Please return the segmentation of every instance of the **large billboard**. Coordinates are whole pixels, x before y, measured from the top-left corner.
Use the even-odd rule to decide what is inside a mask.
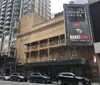
[[[74,45],[84,45],[91,44],[93,39],[92,38],[92,31],[90,22],[88,7],[87,5],[70,4],[69,5],[65,4],[64,5],[64,13],[65,25],[65,29],[66,41],[71,44]]]

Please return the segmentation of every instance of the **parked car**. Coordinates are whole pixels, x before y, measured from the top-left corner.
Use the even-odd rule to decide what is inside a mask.
[[[70,85],[68,84],[73,85],[91,85],[91,82],[88,78],[76,76],[75,74],[68,72],[61,72],[63,73],[59,73],[56,78],[57,84],[59,85],[66,84]]]
[[[18,82],[23,81],[27,81],[27,76],[23,73],[19,73],[15,72],[17,73],[12,73],[11,76],[11,81],[20,81]]]
[[[4,73],[0,74],[0,80],[4,80],[4,74],[2,74]]]
[[[11,76],[8,74],[4,74],[4,80],[10,80]]]
[[[10,75],[8,74],[2,73],[0,76],[0,80],[10,80]]]
[[[32,73],[29,78],[29,81],[32,83],[33,82],[46,83],[51,83],[52,81],[52,79],[45,74],[37,73]]]

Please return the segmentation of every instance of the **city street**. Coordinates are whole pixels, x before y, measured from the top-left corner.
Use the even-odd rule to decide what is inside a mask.
[[[0,80],[0,85],[57,85],[55,84],[45,84],[35,83],[23,82],[10,81],[4,81]]]
[[[23,82],[18,82],[12,81],[14,82],[10,81],[4,81],[0,80],[0,85],[58,85],[56,83],[50,84],[45,84],[35,83]],[[91,85],[100,85],[98,83],[94,83]]]

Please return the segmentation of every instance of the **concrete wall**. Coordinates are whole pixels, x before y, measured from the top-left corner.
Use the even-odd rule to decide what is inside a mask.
[[[19,33],[23,33],[28,31],[29,30],[33,29],[33,26],[37,25],[46,21],[45,19],[34,13],[31,13],[26,16],[22,17],[21,21],[20,19],[20,24]],[[21,29],[20,30],[20,28],[21,28]]]

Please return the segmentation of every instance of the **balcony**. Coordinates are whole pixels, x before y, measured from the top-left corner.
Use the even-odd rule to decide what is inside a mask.
[[[7,7],[12,7],[12,3],[9,3]]]
[[[5,12],[1,12],[1,16],[5,17],[3,16],[5,16]]]
[[[12,17],[8,16],[7,15],[6,20],[11,20],[11,18]]]
[[[4,17],[2,15],[0,18],[2,20],[4,20]]]
[[[1,12],[5,12],[6,10],[7,9],[3,8],[2,7]]]
[[[4,30],[8,30],[6,31],[10,30],[10,26],[6,26],[5,25]]]
[[[12,10],[12,8],[9,8],[8,7],[7,12],[11,12]]]
[[[31,49],[34,50],[32,49],[37,49],[38,47],[38,45],[34,45],[34,47],[33,45]]]
[[[2,31],[4,30],[0,29],[0,33],[2,33]]]
[[[3,26],[4,22],[3,20],[2,20],[0,20],[0,24],[2,24]]]
[[[1,4],[5,4],[7,2],[5,1]]]
[[[2,36],[2,34],[0,34],[0,39]]]
[[[11,17],[11,12],[7,12],[7,16],[9,16],[10,15]]]
[[[4,4],[3,3],[2,8],[6,7],[6,4]]]
[[[65,39],[61,39],[59,43],[60,44],[66,44]]]
[[[59,44],[59,40],[53,40],[55,41],[50,41],[49,44],[51,46],[58,45]]]
[[[5,36],[6,35],[9,35],[9,31],[4,31]]]
[[[0,25],[0,29],[3,29],[3,25]]]
[[[13,0],[9,0],[8,3],[11,3],[12,1]]]
[[[42,48],[47,47],[47,43],[42,43],[41,45],[40,43],[40,48]]]
[[[6,25],[10,25],[10,21],[6,21],[5,23]]]

